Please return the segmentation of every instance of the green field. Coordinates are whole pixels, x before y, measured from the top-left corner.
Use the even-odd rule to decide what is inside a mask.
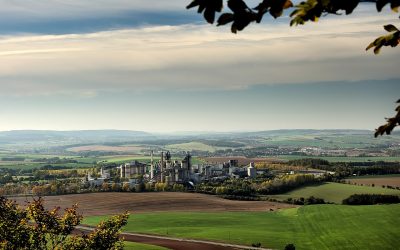
[[[398,235],[400,228],[400,204],[394,205],[355,206],[333,205],[322,205],[306,206],[272,212],[229,212],[217,213],[185,212],[163,213],[133,214],[129,217],[129,222],[124,231],[166,235],[185,238],[206,239],[216,241],[221,241],[248,245],[259,242],[265,247],[277,249],[283,249],[286,244],[294,243],[297,249],[398,249],[400,242]],[[106,216],[85,218],[83,223],[95,225]]]
[[[385,188],[377,187],[359,186],[346,184],[336,183],[325,183],[325,184],[313,186],[309,186],[297,189],[284,194],[276,195],[271,195],[267,197],[278,199],[276,200],[284,200],[288,198],[298,198],[302,197],[306,198],[312,196],[316,197],[321,198],[328,202],[333,202],[341,205],[342,200],[348,197],[353,194],[367,194],[365,193],[374,194],[393,194],[400,195],[400,190],[389,189]]]
[[[158,246],[151,245],[139,243],[133,242],[126,242],[128,241],[124,242],[124,249],[127,250],[166,250],[169,248],[166,248]]]

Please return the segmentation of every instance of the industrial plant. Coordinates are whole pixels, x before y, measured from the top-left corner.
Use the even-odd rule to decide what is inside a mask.
[[[131,185],[135,185],[141,183],[164,183],[167,185],[182,184],[185,186],[193,186],[204,181],[217,180],[224,180],[230,178],[256,178],[257,174],[257,170],[252,162],[246,166],[239,166],[238,160],[230,160],[227,162],[219,164],[193,164],[191,153],[186,153],[185,157],[180,161],[176,160],[172,160],[171,153],[162,151],[160,153],[159,160],[156,161],[152,150],[150,164],[137,161],[128,162],[115,167],[102,167],[99,176],[95,178],[88,174],[84,181],[94,186],[98,186],[107,181],[112,177],[111,172],[117,173],[122,181]],[[118,171],[111,171],[114,169]]]

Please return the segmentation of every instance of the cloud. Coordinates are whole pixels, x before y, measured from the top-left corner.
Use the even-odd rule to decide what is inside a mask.
[[[216,27],[204,25],[155,26],[97,32],[86,34],[3,36],[0,41],[0,95],[47,95],[62,94],[86,96],[94,96],[98,92],[131,92],[170,89],[177,89],[187,91],[203,89],[241,89],[258,84],[272,84],[380,79],[400,78],[398,67],[399,49],[385,48],[379,56],[363,51],[367,44],[385,31],[377,23],[385,24],[394,20],[392,15],[358,15],[341,18],[331,18],[316,24],[312,23],[299,27],[289,28],[287,24],[267,22],[261,25],[254,25],[237,35],[230,34],[229,27]],[[73,1],[76,5],[82,7],[80,3]]]

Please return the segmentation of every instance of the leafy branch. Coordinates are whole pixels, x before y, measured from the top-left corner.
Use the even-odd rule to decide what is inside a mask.
[[[294,8],[290,15],[291,19],[290,26],[297,25],[304,25],[307,21],[317,22],[321,16],[331,14],[340,15],[343,11],[346,15],[350,15],[359,4],[361,2],[371,2],[376,3],[377,12],[380,12],[386,5],[390,4],[390,8],[397,13],[400,6],[400,0],[306,0],[296,5],[290,0],[263,0],[258,5],[253,8],[248,7],[244,0],[226,0],[230,12],[221,13],[217,21],[217,26],[225,25],[231,23],[231,31],[234,33],[241,31],[253,22],[258,23],[262,21],[264,15],[268,13],[275,19],[281,16],[285,9]],[[224,6],[224,0],[193,0],[187,7],[187,9],[198,7],[198,13],[203,13],[205,20],[209,23],[214,24],[216,14],[221,12]],[[379,53],[380,48],[384,46],[390,46],[394,47],[398,45],[400,34],[398,29],[392,23],[384,26],[387,31],[392,33],[388,35],[379,37],[367,47],[367,50],[375,46],[374,53]]]
[[[388,118],[386,118],[387,123],[383,125],[376,129],[375,136],[376,137],[380,135],[382,135],[386,133],[387,135],[391,134],[391,133],[396,126],[400,126],[400,105],[394,110],[398,112],[397,113],[394,117]],[[400,99],[396,102],[400,104]]]

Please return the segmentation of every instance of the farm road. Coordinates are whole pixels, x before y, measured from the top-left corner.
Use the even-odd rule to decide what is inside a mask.
[[[169,237],[142,234],[132,233],[122,233],[121,235],[124,239],[126,241],[142,243],[160,246],[175,250],[228,250],[251,249],[256,249],[253,247],[238,245],[221,243],[217,242],[198,240],[185,239]],[[91,227],[81,226],[77,226],[76,229],[83,232],[91,231],[95,230]],[[260,248],[256,248],[262,250],[269,250],[271,249]]]

